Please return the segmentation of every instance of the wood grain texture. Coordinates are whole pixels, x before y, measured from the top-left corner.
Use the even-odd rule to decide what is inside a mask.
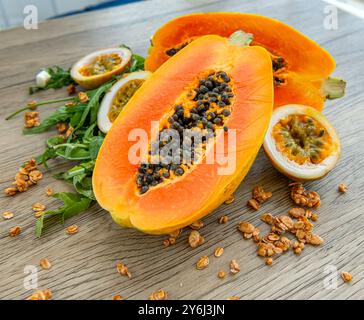
[[[307,247],[301,256],[294,256],[291,252],[277,258],[272,267],[266,267],[261,259],[256,256],[255,247],[251,241],[244,241],[235,228],[239,220],[247,220],[260,227],[264,224],[258,219],[263,212],[270,212],[275,215],[286,213],[292,205],[287,187],[288,180],[275,171],[261,151],[247,177],[236,193],[236,201],[229,206],[224,205],[204,219],[205,226],[201,232],[206,238],[205,244],[193,251],[186,243],[187,229],[174,247],[164,248],[162,244],[163,237],[149,236],[116,226],[106,212],[95,206],[87,212],[66,222],[66,226],[76,223],[81,227],[78,234],[67,236],[64,231],[65,226],[56,224],[49,228],[41,239],[35,239],[31,203],[39,201],[52,208],[58,203],[44,195],[44,188],[51,185],[56,191],[67,190],[68,186],[53,179],[50,173],[32,190],[14,197],[0,196],[0,207],[2,211],[12,210],[16,215],[11,221],[0,221],[0,299],[22,299],[31,294],[23,286],[25,265],[38,265],[40,258],[47,257],[54,267],[47,271],[39,271],[39,288],[50,288],[56,299],[109,299],[117,292],[129,299],[146,299],[153,290],[164,288],[172,299],[225,299],[233,295],[246,299],[364,299],[364,232],[363,206],[364,188],[364,150],[362,143],[364,136],[364,67],[363,58],[364,21],[339,12],[339,30],[324,30],[323,24],[325,4],[314,0],[300,1],[296,0],[256,1],[229,0],[225,1],[203,1],[152,0],[103,11],[43,23],[37,31],[18,29],[0,32],[0,145],[1,153],[0,188],[7,188],[20,164],[43,150],[45,138],[53,133],[28,136],[21,136],[22,117],[6,122],[3,117],[28,101],[27,89],[33,82],[35,72],[42,67],[56,64],[67,67],[83,55],[97,49],[123,43],[130,45],[137,53],[146,54],[150,37],[157,28],[170,19],[185,13],[207,11],[234,11],[258,13],[280,19],[307,34],[333,54],[337,62],[335,74],[348,81],[347,97],[326,104],[324,112],[337,129],[342,140],[343,150],[341,161],[335,170],[326,178],[307,185],[322,194],[322,207],[318,210],[320,217],[315,229],[325,240],[325,245],[318,248]],[[339,278],[337,290],[324,289],[324,268],[329,265],[351,272],[354,277],[352,284],[343,284]],[[260,183],[273,193],[273,198],[258,212],[253,212],[245,206],[252,188]],[[227,270],[230,259],[237,259],[242,271],[223,280],[217,279],[217,270]],[[120,260],[128,265],[134,277],[128,279],[117,274],[115,264]],[[211,256],[209,268],[201,271],[195,269],[194,264],[202,254]],[[65,96],[65,90],[38,93],[36,99]],[[14,225],[20,225],[24,231],[17,238],[10,238],[7,231]],[[344,181],[349,187],[347,194],[342,195],[337,192],[337,185]],[[223,246],[226,252],[218,259],[213,257],[213,250],[218,246]],[[223,213],[230,217],[229,223],[220,226],[216,221]],[[43,119],[54,107],[40,107]],[[57,161],[53,165],[55,173],[65,165]]]

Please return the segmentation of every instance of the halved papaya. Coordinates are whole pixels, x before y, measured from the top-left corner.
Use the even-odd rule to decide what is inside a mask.
[[[321,111],[326,98],[334,99],[343,96],[345,89],[345,82],[339,79],[329,77],[335,68],[335,62],[331,55],[316,43],[295,29],[279,21],[259,15],[240,13],[198,13],[179,17],[168,22],[157,31],[152,38],[152,45],[145,63],[146,70],[154,71],[162,64],[182,48],[200,36],[212,34],[228,37],[237,30],[242,30],[255,36],[252,44],[264,47],[270,52],[272,61],[273,75],[275,87],[275,107],[285,105],[290,103],[310,105]]]
[[[93,187],[97,201],[105,209],[111,213],[113,219],[122,226],[133,227],[150,234],[161,234],[168,233],[188,225],[209,213],[225,201],[236,189],[248,171],[262,143],[273,109],[273,86],[270,54],[262,47],[238,47],[225,38],[212,35],[201,37],[169,60],[147,79],[141,87],[129,101],[114,123],[107,135],[99,153],[93,175]],[[189,150],[184,146],[185,139],[173,141],[177,156],[183,153],[183,157],[176,161],[175,155],[164,149],[169,144],[173,145],[171,139],[164,140],[160,137],[168,130],[173,131],[181,138],[188,131],[208,133],[208,137],[199,141],[194,140],[194,148]],[[147,148],[140,148],[140,155],[144,154],[146,160],[130,161],[130,156],[136,145],[135,139],[128,137],[136,128],[148,136]],[[233,156],[231,163],[220,161],[206,161],[217,158],[222,155]],[[151,131],[151,121],[158,121],[157,130]],[[185,152],[189,151],[193,161],[185,161]],[[156,145],[164,147],[157,153],[152,150]],[[221,143],[235,137],[235,144]],[[153,161],[155,155],[160,156],[158,162]]]

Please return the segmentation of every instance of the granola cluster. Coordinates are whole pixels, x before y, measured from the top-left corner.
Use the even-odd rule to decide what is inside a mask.
[[[39,126],[40,124],[39,112],[35,111],[24,112],[24,127],[27,128],[31,128]]]
[[[288,185],[291,189],[291,199],[298,205],[305,207],[314,208],[318,208],[321,204],[321,200],[319,195],[317,192],[313,191],[306,190],[302,184],[302,183],[295,182]]]
[[[44,290],[39,290],[35,291],[32,295],[27,298],[26,300],[48,300],[52,299],[52,292],[50,290],[46,289]]]
[[[7,196],[12,196],[19,192],[23,192],[27,191],[29,187],[38,183],[38,181],[42,179],[43,175],[42,172],[37,169],[36,162],[34,159],[31,159],[22,167],[18,171],[15,176],[15,180],[12,184],[12,186],[5,189],[4,191]]]
[[[258,210],[261,206],[261,204],[265,202],[270,198],[272,197],[272,192],[268,192],[264,190],[262,186],[256,186],[252,191],[252,197],[247,203],[248,206],[255,210]]]

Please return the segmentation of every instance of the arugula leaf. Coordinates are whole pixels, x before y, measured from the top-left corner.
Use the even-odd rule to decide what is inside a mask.
[[[33,94],[38,91],[42,90],[46,90],[51,88],[55,89],[70,85],[71,84],[75,84],[75,83],[70,74],[70,70],[65,70],[62,68],[58,66],[43,69],[51,76],[51,77],[46,87],[45,88],[37,87],[39,86],[34,86],[29,88],[29,94]]]
[[[62,201],[63,205],[56,210],[46,212],[37,220],[36,225],[36,237],[41,237],[44,227],[45,220],[47,220],[52,217],[56,217],[60,219],[62,223],[67,219],[84,211],[89,208],[93,201],[93,200],[80,194],[73,193],[67,192],[63,192],[59,193],[55,193],[53,197],[58,199]]]
[[[133,54],[132,57],[132,61],[129,72],[133,72],[141,70],[145,70],[144,69],[145,58],[139,55],[135,54]]]
[[[100,136],[96,136],[92,138],[89,144],[89,151],[91,159],[95,160],[97,157],[99,151],[103,142],[104,138]]]

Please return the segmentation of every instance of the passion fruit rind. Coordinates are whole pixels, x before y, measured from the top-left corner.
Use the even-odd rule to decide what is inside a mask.
[[[93,89],[98,87],[104,83],[110,80],[113,76],[121,74],[130,65],[132,58],[132,53],[130,49],[124,47],[110,48],[96,51],[83,57],[71,67],[71,77],[81,86],[86,89]]]
[[[339,138],[334,128],[322,114],[312,107],[301,105],[287,105],[279,108],[274,111],[263,145],[266,153],[274,166],[282,173],[288,177],[296,181],[307,181],[319,179],[324,176],[335,167],[340,155],[341,148]]]
[[[101,131],[106,134],[111,128],[112,124],[130,99],[141,86],[149,77],[152,73],[148,71],[139,71],[126,74],[113,85],[111,89],[107,92],[102,101],[99,108],[97,120],[98,126]]]

